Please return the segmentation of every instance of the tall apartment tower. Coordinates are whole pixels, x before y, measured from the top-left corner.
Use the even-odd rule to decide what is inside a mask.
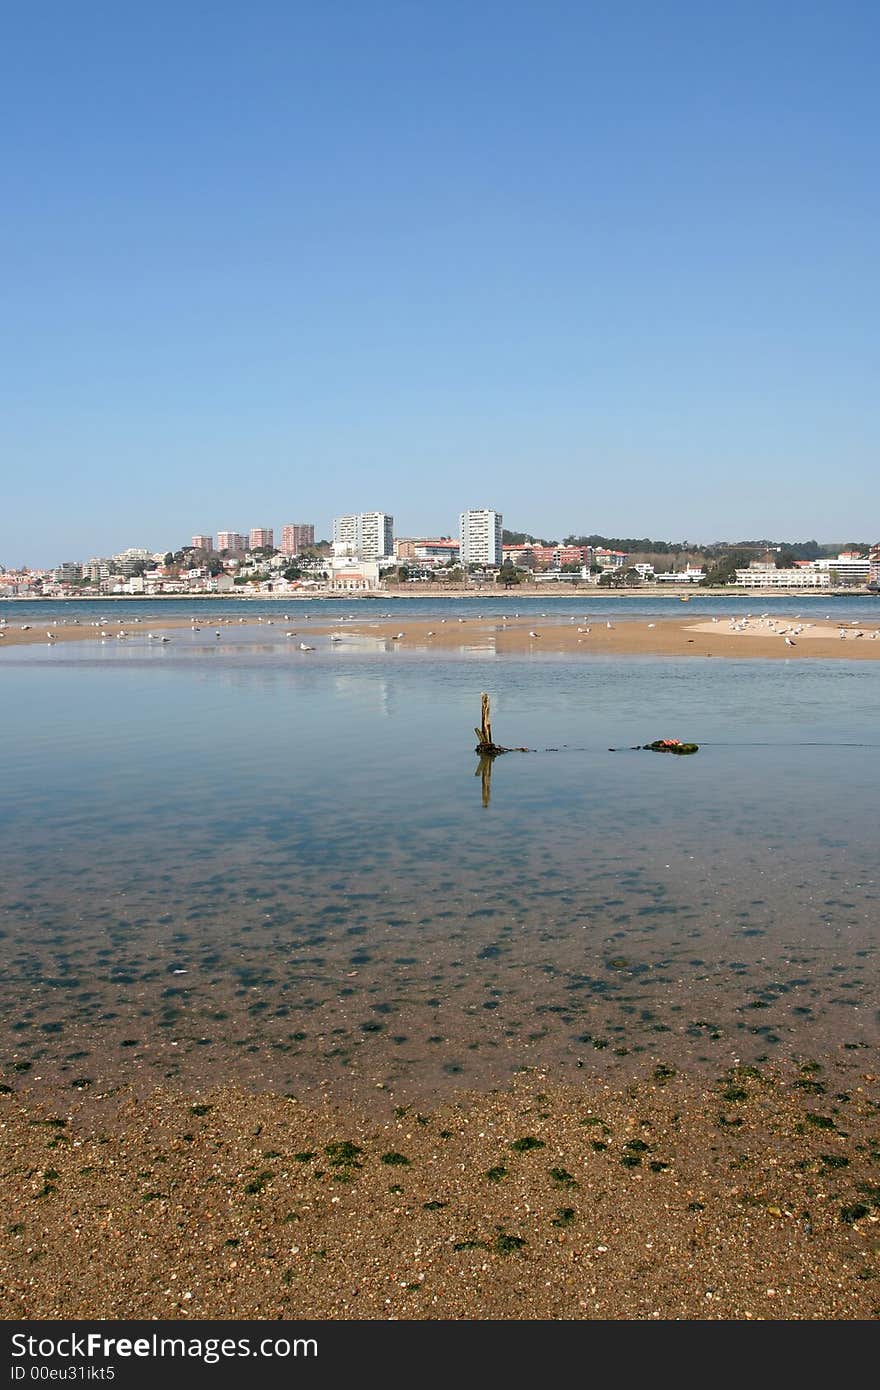
[[[213,537],[209,535],[192,535],[192,545],[194,549],[199,549],[208,552],[213,552]]]
[[[240,533],[232,531],[219,531],[217,537],[217,545],[218,551],[227,551],[233,554],[243,554],[246,549],[246,537]]]
[[[486,509],[471,509],[460,514],[460,553],[462,566],[474,564],[498,568],[502,562],[502,513]]]
[[[359,513],[334,518],[332,536],[334,546],[344,546],[352,548],[362,560],[379,560],[393,555],[393,516],[380,512]]]
[[[251,551],[261,548],[274,548],[274,533],[272,528],[250,528],[249,547]]]
[[[314,525],[303,523],[291,523],[283,526],[282,530],[280,550],[283,556],[297,556],[307,549],[314,547]]]

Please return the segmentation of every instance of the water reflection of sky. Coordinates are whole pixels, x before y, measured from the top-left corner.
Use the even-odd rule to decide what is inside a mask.
[[[135,1059],[161,1076],[209,1071],[284,1082],[344,1076],[352,1086],[378,1074],[402,1087],[451,1078],[492,1083],[531,1061],[590,1065],[661,1048],[682,1058],[875,1042],[870,983],[876,959],[877,887],[872,809],[878,769],[877,670],[867,663],[705,663],[646,658],[419,656],[326,645],[301,657],[269,637],[226,632],[216,646],[186,632],[177,643],[18,649],[3,665],[5,730],[0,752],[0,910],[8,968],[1,990],[0,1060],[57,1068],[125,1070]],[[494,763],[487,807],[472,746],[481,688],[492,694],[495,737],[539,751],[508,755]],[[702,751],[688,760],[628,750],[630,745],[665,735],[697,740]]]

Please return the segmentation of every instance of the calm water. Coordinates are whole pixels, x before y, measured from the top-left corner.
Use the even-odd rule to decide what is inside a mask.
[[[722,597],[706,595],[696,588],[685,605],[680,599],[643,589],[620,598],[598,593],[595,588],[584,587],[578,594],[555,598],[551,588],[546,596],[529,597],[489,588],[473,598],[447,599],[413,586],[413,595],[402,598],[385,594],[363,599],[187,599],[21,600],[0,600],[0,617],[12,624],[94,623],[104,616],[108,621],[190,617],[209,623],[214,618],[264,615],[277,620],[285,609],[299,621],[331,622],[350,613],[360,621],[397,614],[414,618],[451,614],[467,616],[497,616],[518,612],[525,616],[580,616],[592,612],[615,618],[671,617],[757,613],[770,609],[775,613],[792,616],[802,613],[810,620],[830,615],[833,620],[880,623],[880,597],[868,595],[786,597],[756,593],[745,596]]]
[[[303,656],[273,628],[177,634],[169,645],[81,643],[4,651],[0,671],[6,727],[0,750],[0,932],[0,1061],[5,1079],[202,1084],[225,1076],[302,1093],[314,1086],[372,1094],[379,1082],[403,1096],[427,1095],[442,1085],[502,1085],[518,1067],[642,1069],[656,1061],[717,1069],[737,1058],[857,1056],[876,1044],[878,703],[880,668],[872,664],[490,656],[467,648],[439,656],[386,650],[385,643],[312,639],[317,651]],[[481,689],[491,692],[496,738],[539,750],[498,759],[484,789],[472,747]],[[701,743],[697,757],[680,759],[620,748],[669,734]]]

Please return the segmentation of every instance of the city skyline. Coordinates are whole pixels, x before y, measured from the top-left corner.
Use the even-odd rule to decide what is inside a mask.
[[[455,528],[429,527],[421,531],[404,531],[394,524],[394,515],[377,512],[339,514],[332,519],[324,535],[312,522],[285,523],[277,527],[250,527],[240,532],[220,529],[212,533],[192,533],[186,538],[172,543],[167,537],[157,546],[115,545],[100,552],[78,551],[69,543],[63,554],[40,563],[30,561],[12,562],[0,554],[0,569],[50,571],[68,563],[86,564],[97,559],[113,559],[129,552],[157,556],[190,548],[237,555],[268,547],[279,554],[293,556],[319,545],[332,547],[337,540],[363,549],[364,538],[356,524],[368,519],[369,526],[385,523],[386,546],[379,547],[372,533],[364,553],[378,556],[381,548],[390,554],[391,544],[401,540],[451,539],[457,544],[463,532],[465,518],[497,518],[498,547],[503,535],[530,535],[540,549],[539,529],[503,525],[504,512],[477,508],[459,514]],[[697,552],[721,544],[799,546],[811,541],[826,549],[851,545],[864,552],[878,549],[877,533],[861,534],[857,531],[847,537],[772,535],[757,528],[753,534],[734,537],[732,541],[718,535],[708,540],[648,533],[641,539]],[[562,545],[566,537],[592,535],[604,540],[618,539],[607,533],[570,525],[567,531],[543,534],[548,545]],[[480,558],[489,558],[483,555],[485,540],[480,543]],[[504,541],[505,550],[516,543]],[[635,532],[630,528],[630,539],[635,540]]]
[[[213,518],[282,517],[291,497],[301,515],[331,519],[341,496],[355,510],[387,497],[402,533],[456,528],[448,497],[498,496],[510,523],[564,535],[578,514],[592,530],[730,541],[751,533],[828,536],[846,540],[879,510],[875,229],[880,211],[873,134],[880,114],[872,59],[880,37],[880,11],[860,0],[829,7],[705,6],[691,0],[602,11],[563,0],[549,13],[530,1],[468,9],[466,44],[457,7],[285,6],[274,0],[214,7],[209,48],[197,12],[159,0],[148,10],[46,18],[25,6],[7,16],[5,177],[9,215],[0,230],[5,279],[0,452],[4,462],[0,554],[7,564],[51,562],[74,536],[83,553],[104,554],[123,537],[186,536]]]

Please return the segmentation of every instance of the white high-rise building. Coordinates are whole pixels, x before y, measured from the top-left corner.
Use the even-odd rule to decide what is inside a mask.
[[[370,512],[361,514],[351,514],[333,519],[332,535],[334,547],[339,554],[347,551],[364,560],[380,560],[393,556],[393,516],[380,512]]]
[[[489,509],[471,509],[460,514],[460,554],[462,567],[474,564],[497,568],[502,562],[502,514]]]

